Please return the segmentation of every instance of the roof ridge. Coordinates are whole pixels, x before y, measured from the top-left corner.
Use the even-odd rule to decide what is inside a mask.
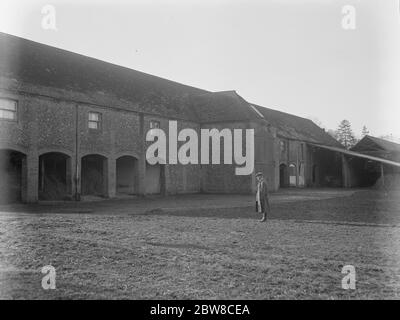
[[[3,32],[0,32],[0,37],[4,36],[13,39],[27,42],[33,45],[45,47],[55,50],[61,53],[65,53],[84,58],[90,60],[100,62],[106,65],[112,66],[116,68],[122,69],[133,72],[139,73],[147,77],[164,81],[184,87],[202,91],[205,93],[211,93],[211,91],[189,85],[173,80],[169,79],[159,76],[151,74],[129,67],[117,64],[113,62],[108,61],[98,58],[90,56],[59,47],[54,46],[29,39],[14,35]]]
[[[265,121],[265,117],[259,112],[254,109],[252,104],[246,100],[240,95],[235,91],[234,92],[240,100],[246,104],[248,109],[252,112],[252,113],[257,115],[257,118],[264,119]]]
[[[381,143],[391,145],[395,147],[400,148],[400,144],[396,142],[388,140],[382,138],[376,137],[369,135],[367,135],[362,139],[367,138],[368,138],[372,140],[376,143],[381,147],[385,148],[385,146],[383,145],[381,145]]]
[[[276,109],[271,108],[263,106],[256,104],[252,103],[250,103],[256,107],[261,108],[262,108],[276,112],[293,117],[299,118],[304,120],[309,121],[318,126],[318,127],[320,127],[316,124],[310,119],[293,114]]]
[[[317,142],[342,147],[340,143],[326,131],[311,120],[306,118],[291,114],[281,111],[265,107],[256,104],[252,104],[264,115],[265,118],[271,125],[277,129],[277,134],[290,139],[306,141],[315,143]]]

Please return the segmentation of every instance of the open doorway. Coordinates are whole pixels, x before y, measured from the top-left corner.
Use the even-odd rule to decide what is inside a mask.
[[[71,158],[65,154],[57,152],[43,153],[39,158],[39,200],[65,200],[71,196]]]
[[[82,195],[107,196],[107,158],[103,156],[95,154],[83,156],[81,162],[81,185]]]
[[[146,176],[145,180],[146,194],[164,194],[165,192],[165,166],[159,164],[151,165],[147,163],[146,166]]]
[[[280,188],[284,188],[288,186],[287,179],[287,168],[286,164],[281,164],[279,167],[279,182],[280,182],[279,186]]]
[[[116,192],[123,194],[136,194],[138,187],[138,171],[137,158],[130,156],[122,156],[116,160]]]
[[[292,162],[289,166],[289,185],[292,187],[296,187],[297,185],[297,178],[296,165],[293,163]]]
[[[26,155],[18,151],[7,149],[2,149],[0,152],[0,173],[1,177],[0,182],[0,203],[6,204],[7,203],[16,203],[24,201],[24,194],[26,191]]]

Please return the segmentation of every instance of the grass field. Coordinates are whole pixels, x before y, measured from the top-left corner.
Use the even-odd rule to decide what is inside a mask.
[[[0,298],[31,299],[228,299],[370,299],[379,298],[392,299],[400,297],[400,200],[397,194],[387,194],[377,191],[368,190],[334,198],[291,201],[272,201],[272,214],[267,223],[258,223],[258,217],[250,207],[223,209],[182,209],[156,210],[143,214],[130,214],[129,206],[115,214],[110,205],[100,213],[80,214],[47,214],[16,212],[0,213]],[[56,290],[43,290],[41,286],[41,269],[45,264],[56,267]],[[356,290],[345,290],[341,288],[342,267],[349,264],[356,268]]]

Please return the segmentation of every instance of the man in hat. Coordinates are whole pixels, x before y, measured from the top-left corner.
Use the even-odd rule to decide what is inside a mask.
[[[257,182],[256,203],[256,211],[263,214],[263,218],[259,221],[264,222],[266,221],[267,212],[270,212],[270,208],[268,196],[268,191],[266,182],[264,180],[263,173],[259,171],[256,175]]]

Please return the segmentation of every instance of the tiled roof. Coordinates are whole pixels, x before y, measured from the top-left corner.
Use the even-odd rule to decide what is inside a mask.
[[[270,124],[277,129],[277,135],[285,138],[306,141],[313,143],[343,148],[343,146],[323,129],[318,126],[313,122],[311,120],[275,110],[256,105],[253,104]]]
[[[400,152],[400,144],[379,138],[368,135],[367,135],[357,143],[352,149],[352,150],[359,151],[363,150],[364,151],[376,151],[380,149],[381,150],[389,152]]]
[[[206,93],[201,95],[191,97],[192,104],[192,108],[200,122],[209,122],[232,121],[247,121],[257,119],[261,119],[260,115],[250,107],[249,103],[246,101],[234,91],[223,91],[221,92]]]
[[[54,97],[65,98],[83,102],[160,115],[172,118],[189,120],[197,122],[246,121],[264,119],[277,129],[278,135],[283,137],[340,147],[338,142],[310,120],[249,103],[234,91],[211,92],[192,87],[85,56],[3,33],[0,33],[0,88],[19,90],[36,94],[46,94]]]
[[[207,91],[188,86],[130,69],[85,56],[28,40],[3,33],[0,33],[0,75],[5,78],[13,80],[9,82],[0,81],[0,86],[24,89],[38,93],[43,91],[43,87],[51,93],[85,102],[118,107],[175,117],[194,120],[192,112],[186,107],[186,98],[193,94],[203,94]]]

